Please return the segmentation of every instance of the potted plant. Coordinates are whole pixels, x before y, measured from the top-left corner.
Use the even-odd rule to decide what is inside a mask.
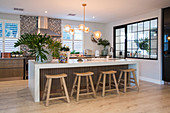
[[[108,49],[105,47],[110,46],[110,42],[108,40],[104,39],[105,40],[100,39],[98,42],[98,45],[102,45],[104,48],[102,51],[102,56],[107,56],[108,52]]]
[[[15,53],[16,55],[15,51],[12,51],[11,54],[12,57],[15,57]]]
[[[65,46],[61,47],[60,51],[59,60],[60,63],[67,63],[69,59],[70,55],[70,48],[68,46],[64,45]]]
[[[20,51],[19,54],[20,57],[23,57],[23,51]]]
[[[49,42],[53,41],[52,40],[51,37],[46,35],[47,34],[43,35],[34,33],[36,34],[33,34],[26,33],[20,36],[22,37],[19,39],[18,40],[15,44],[14,47],[17,47],[21,45],[27,45],[30,50],[28,51],[31,52],[31,55],[35,55],[35,61],[39,63],[46,62],[47,62],[48,59],[47,58],[50,52],[47,50],[49,46]]]
[[[15,54],[16,57],[19,57],[19,51],[16,51]]]

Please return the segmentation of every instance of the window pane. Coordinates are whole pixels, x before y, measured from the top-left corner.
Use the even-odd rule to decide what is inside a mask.
[[[125,48],[125,44],[116,44],[116,50],[123,50],[124,52]]]
[[[19,51],[19,47],[16,47],[15,49],[14,45],[17,41],[19,39],[5,39],[5,52]]]
[[[121,34],[121,29],[116,29],[116,36],[120,36]]]
[[[72,50],[73,52],[72,47],[72,41],[63,41],[62,45],[63,43],[63,47],[65,45],[69,47],[71,52]]]
[[[137,24],[133,24],[133,29],[132,27],[133,32],[136,32],[137,30]]]
[[[0,38],[0,51],[3,52],[3,40],[4,39]]]
[[[139,22],[141,23],[138,23],[138,31],[143,31],[143,22]]]
[[[0,23],[0,37],[2,37],[2,23]]]
[[[127,41],[127,48],[132,48],[132,47],[131,44],[132,46],[132,41]]]
[[[151,20],[151,29],[157,29],[157,19],[153,20]]]
[[[74,41],[74,50],[77,52],[83,52],[83,42],[81,41]]]
[[[74,40],[83,40],[83,32],[77,29],[75,29]]]
[[[72,39],[72,35],[70,33],[66,32],[63,30],[63,39],[70,40]]]
[[[151,49],[154,48],[154,49],[157,48],[157,40],[151,40]]]
[[[144,22],[144,30],[149,30],[149,21],[145,21],[147,22]]]
[[[18,24],[14,23],[5,23],[5,37],[14,37],[14,38],[18,37]]]
[[[144,31],[144,39],[149,39],[149,31]]]
[[[127,32],[130,33],[132,32],[132,25],[128,25],[127,28]]]
[[[152,30],[151,33],[151,39],[157,39],[157,31],[156,30]]]
[[[151,53],[150,58],[152,58],[156,59],[157,57],[157,50],[151,50]]]
[[[138,39],[141,40],[143,39],[143,32],[138,32]]]

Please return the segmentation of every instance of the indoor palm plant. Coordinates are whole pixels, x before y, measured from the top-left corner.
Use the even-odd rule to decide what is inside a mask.
[[[33,34],[26,33],[20,36],[22,37],[16,42],[14,46],[16,47],[22,45],[27,45],[30,50],[28,51],[32,53],[30,54],[35,56],[35,61],[41,63],[39,62],[44,62],[46,61],[48,56],[46,55],[48,55],[52,52],[48,50],[48,49],[52,48],[50,49],[54,50],[52,47],[53,44],[54,46],[54,41],[52,40],[50,36],[48,36],[45,34],[46,35],[36,34],[37,33]],[[55,55],[58,53],[54,53]]]
[[[108,51],[106,47],[109,46],[110,46],[110,42],[108,40],[104,39],[105,40],[100,39],[98,42],[98,45],[102,45],[104,48],[102,51],[102,55],[105,56],[107,55]]]

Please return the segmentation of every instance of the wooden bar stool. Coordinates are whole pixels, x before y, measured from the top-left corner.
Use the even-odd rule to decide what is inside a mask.
[[[79,95],[85,95],[93,94],[94,96],[95,97],[96,97],[96,93],[94,87],[92,78],[92,74],[93,75],[95,74],[92,72],[85,72],[83,73],[73,73],[76,75],[73,85],[71,93],[71,96],[73,96],[73,93],[77,91],[76,102],[77,101],[79,101]],[[80,90],[81,81],[81,77],[86,77],[86,89],[84,89]],[[90,88],[89,90],[89,79],[90,81],[92,92],[89,92]],[[87,91],[87,93],[82,93],[80,94],[80,91]],[[76,89],[77,86],[77,90]]]
[[[116,73],[118,72],[116,71],[110,70],[112,71],[101,71],[99,77],[96,88],[96,93],[98,89],[99,86],[100,88],[100,84],[104,85],[102,87],[102,96],[104,97],[105,96],[105,92],[112,91],[116,90],[119,95],[119,91],[118,86],[116,79],[115,74]],[[106,75],[109,75],[109,90],[106,90]],[[100,82],[102,77],[103,74],[103,82]],[[112,85],[114,87],[115,86],[114,90],[113,88],[112,90]],[[114,81],[111,80],[112,76],[113,78]],[[113,83],[115,84],[112,84]]]
[[[119,77],[118,84],[119,85],[120,84],[124,85],[124,92],[128,91],[127,90],[127,88],[133,88],[134,87],[130,86],[130,83],[133,83],[137,86],[135,86],[138,90],[139,92],[139,87],[137,82],[135,73],[136,69],[122,69]],[[124,72],[124,79],[122,79],[123,74]],[[122,82],[120,81],[125,82],[123,84],[119,82]],[[133,76],[132,77],[131,79],[131,72]],[[128,87],[126,86],[128,85]],[[128,84],[127,83],[128,81]]]
[[[70,103],[70,101],[67,89],[64,77],[67,77],[67,74],[66,74],[62,73],[64,74],[52,75],[45,75],[47,79],[44,92],[42,100],[44,100],[46,96],[46,106],[48,106],[49,99],[50,100],[59,99],[66,98],[68,103],[69,101]],[[51,88],[52,79],[56,79],[59,78],[60,80],[61,86],[63,91],[64,88],[64,93],[62,93],[66,95],[61,97],[50,98],[50,94]]]

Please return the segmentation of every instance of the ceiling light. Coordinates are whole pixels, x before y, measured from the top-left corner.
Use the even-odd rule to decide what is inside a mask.
[[[91,17],[94,19],[95,17],[96,16]]]
[[[67,25],[64,26],[64,31],[66,32],[70,32],[71,26],[67,24]]]
[[[70,29],[70,34],[73,35],[74,35],[74,29]]]
[[[98,40],[101,36],[102,35],[100,31],[96,31],[96,33],[95,31],[93,35],[94,37],[95,38]]]
[[[48,13],[46,10],[45,13]]]
[[[86,4],[82,4],[83,8],[84,6],[83,14],[84,12],[84,16],[83,20],[84,18],[84,23],[79,25],[78,27],[80,28],[78,29],[86,33],[91,32],[95,39],[98,40],[99,40],[99,39],[101,36],[101,32],[99,31],[94,32],[90,31],[89,26],[88,28],[85,24],[85,7],[88,5]],[[72,29],[70,25],[65,25],[64,27],[66,32],[69,32],[70,34],[74,34],[74,29]],[[95,18],[95,16],[92,17]],[[71,14],[70,13],[70,15],[71,15]]]

